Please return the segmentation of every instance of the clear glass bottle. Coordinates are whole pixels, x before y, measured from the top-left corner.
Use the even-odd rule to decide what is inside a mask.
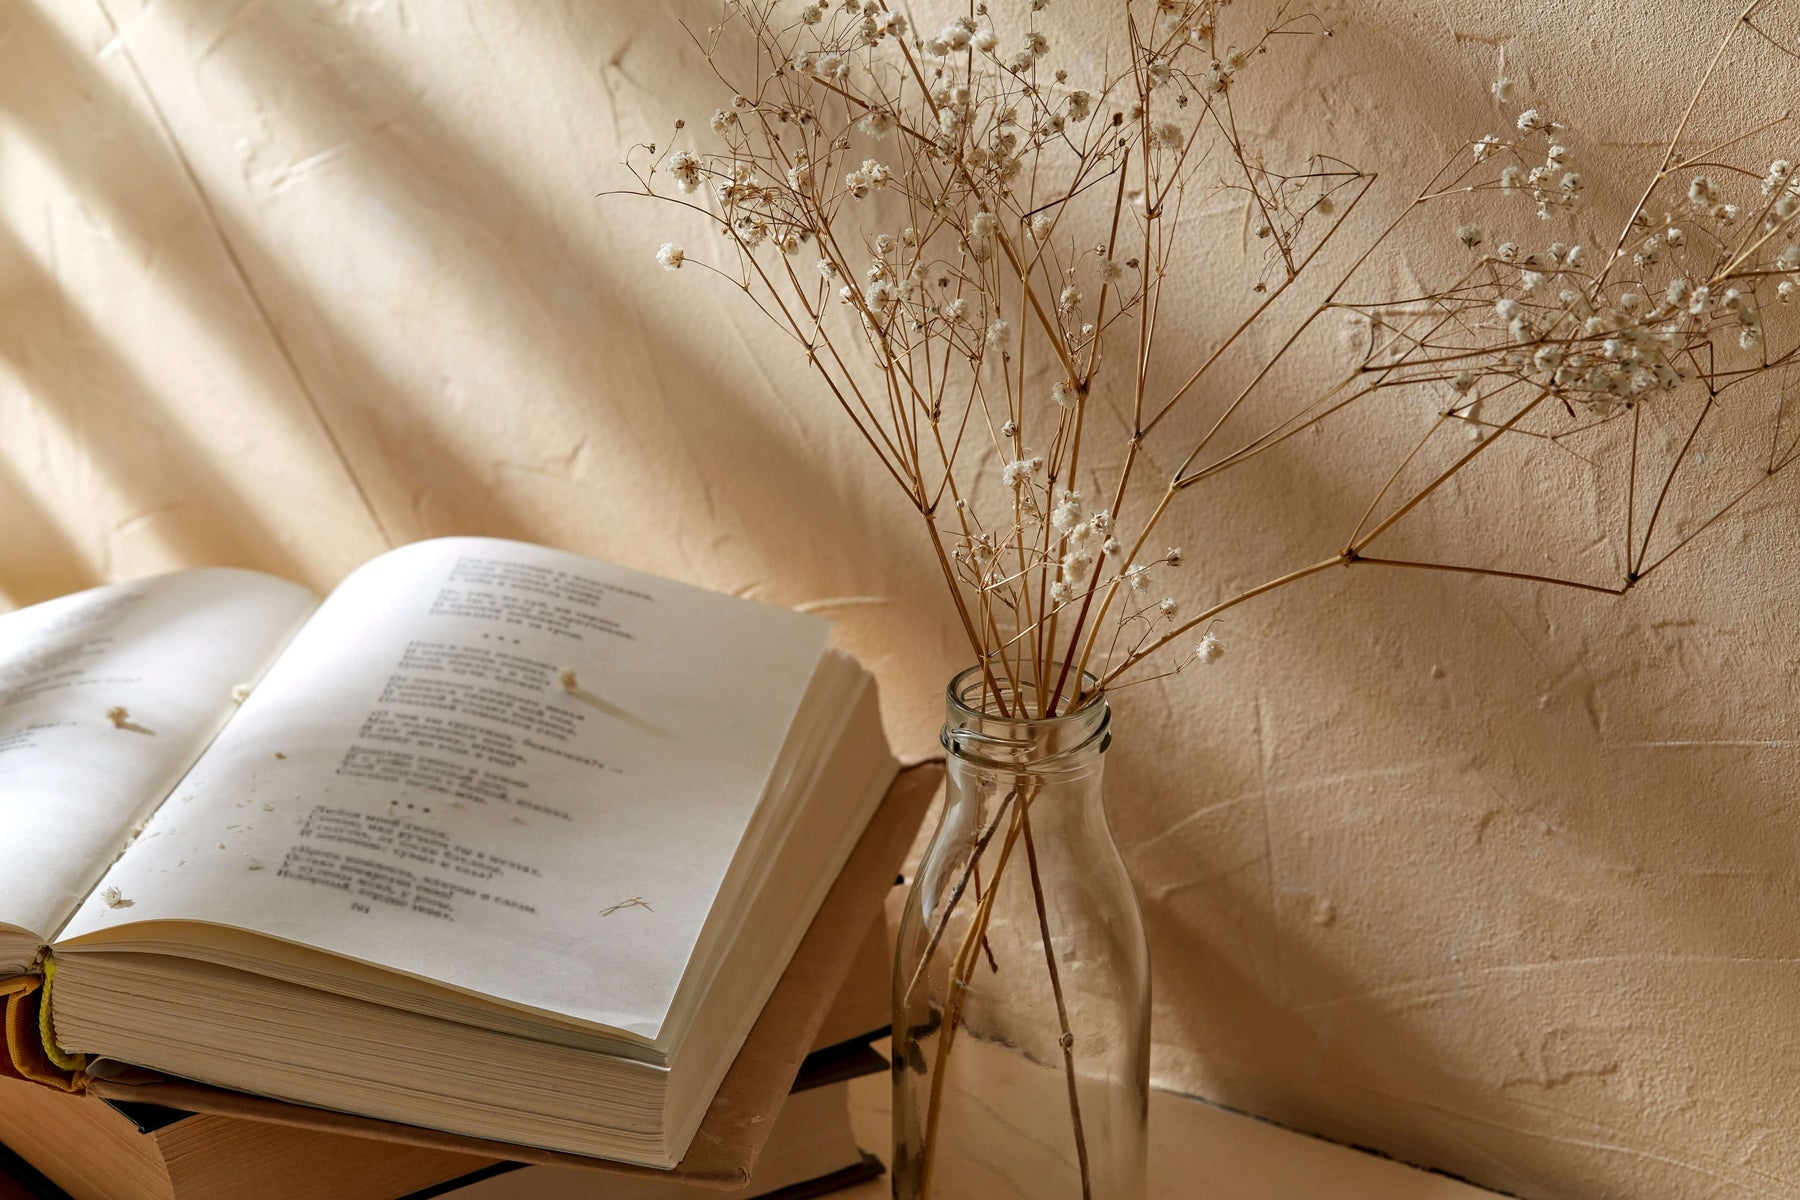
[[[903,1200],[1141,1200],[1145,1193],[1150,988],[1147,943],[1134,890],[1107,824],[1101,798],[1103,755],[1111,741],[1109,705],[1097,694],[1070,713],[1044,718],[1021,716],[1039,707],[1034,682],[997,697],[976,667],[951,681],[943,740],[949,759],[943,818],[917,873],[900,927],[895,976],[893,1196]]]

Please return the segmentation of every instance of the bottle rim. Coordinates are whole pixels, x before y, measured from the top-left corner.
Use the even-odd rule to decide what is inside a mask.
[[[959,671],[946,688],[947,718],[939,738],[947,753],[958,759],[1001,769],[1042,771],[1083,755],[1103,753],[1110,744],[1110,706],[1093,673],[1083,672],[1083,685],[1089,689],[1087,697],[1077,708],[1048,717],[1009,717],[977,707],[986,688],[983,667],[978,664]],[[1048,753],[1043,750],[1070,732],[1082,729],[1084,722],[1093,725],[1078,742]],[[1061,675],[1062,663],[1051,663],[1052,678]],[[1023,684],[1035,688],[1034,679]]]

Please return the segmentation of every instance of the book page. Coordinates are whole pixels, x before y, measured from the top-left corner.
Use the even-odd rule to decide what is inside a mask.
[[[204,569],[98,588],[0,616],[0,921],[44,939],[51,936],[125,846],[137,824],[187,770],[234,709],[233,688],[257,678],[317,602],[304,588],[272,577],[240,570]]]
[[[826,647],[828,622],[522,544],[480,538],[421,542],[372,561],[336,589],[106,882],[133,904],[126,910],[89,902],[64,934],[69,940],[155,919],[205,921],[258,932],[510,1001],[654,1038]]]

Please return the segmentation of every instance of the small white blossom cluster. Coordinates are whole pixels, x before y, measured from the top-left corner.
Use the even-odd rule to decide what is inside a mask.
[[[1577,206],[1585,188],[1585,177],[1571,165],[1569,148],[1563,138],[1565,126],[1546,117],[1538,108],[1527,108],[1514,121],[1518,137],[1510,142],[1489,133],[1473,144],[1476,163],[1485,163],[1499,151],[1510,151],[1512,160],[1501,167],[1496,184],[1502,192],[1529,197],[1541,219],[1548,220],[1557,212]],[[1514,89],[1511,80],[1501,79],[1493,85],[1494,96],[1505,101],[1512,97]]]
[[[666,169],[681,192],[690,194],[699,190],[702,178],[701,160],[689,150],[679,150],[670,155],[666,163]]]
[[[1463,332],[1411,347],[1401,360],[1429,361],[1409,377],[1447,385],[1451,412],[1478,425],[1482,398],[1522,384],[1543,389],[1567,410],[1602,418],[1724,368],[1719,354],[1763,353],[1768,302],[1790,303],[1800,291],[1800,189],[1791,160],[1778,159],[1761,168],[1717,173],[1734,181],[1729,189],[1706,172],[1669,181],[1641,206],[1615,256],[1591,256],[1583,246],[1556,241],[1536,250],[1511,241],[1493,242],[1481,221],[1465,221],[1454,229],[1458,242],[1481,256],[1471,284],[1437,299],[1437,311],[1455,315],[1454,328]],[[1529,194],[1543,217],[1572,204],[1583,191],[1579,178],[1567,184],[1569,151],[1561,141],[1562,127],[1529,108],[1516,119],[1522,138],[1514,144],[1489,135],[1474,144],[1477,165],[1543,142],[1544,163],[1528,169],[1517,161],[1501,166],[1495,187],[1501,194]],[[1503,79],[1493,87],[1496,98],[1510,99],[1513,85]],[[1755,221],[1750,237],[1741,228]]]
[[[1050,33],[1036,19],[1052,0],[1024,0],[1021,23],[1005,29],[986,6],[919,30],[882,0],[727,0],[729,13],[756,36],[767,68],[700,126],[714,141],[690,146],[683,132],[637,176],[647,191],[711,213],[735,261],[697,262],[750,292],[820,370],[840,372],[838,394],[900,478],[925,471],[926,451],[970,462],[978,430],[993,442],[978,478],[959,474],[934,513],[955,578],[1018,637],[1050,620],[1064,637],[1104,625],[1124,658],[1186,630],[1183,602],[1166,592],[1182,552],[1144,556],[1147,528],[1122,535],[1110,510],[1082,496],[1070,477],[1109,325],[1136,322],[1168,268],[1168,238],[1147,259],[1131,222],[1155,223],[1194,173],[1232,140],[1226,92],[1243,87],[1254,58],[1313,19],[1291,15],[1220,25],[1230,0],[1132,0],[1155,15],[1131,61],[1079,82],[1056,64]],[[1292,175],[1264,167],[1229,172],[1224,186],[1243,191],[1264,223],[1257,232],[1269,279],[1297,275],[1310,219],[1339,212],[1339,191],[1367,180],[1352,168],[1315,159]],[[1037,164],[1072,153],[1079,178],[1123,183],[1045,195]],[[852,328],[880,370],[875,383],[857,382],[837,337]],[[654,257],[669,272],[695,259],[688,247],[666,240]],[[1110,210],[1113,228],[1073,216],[1078,201]],[[1217,659],[1217,638],[1206,634],[1204,661]]]
[[[930,175],[949,180],[949,195],[927,201],[937,213],[953,212],[944,202],[974,203],[966,221],[933,222],[919,243],[954,235],[955,249],[979,265],[1029,251],[1049,252],[1060,211],[1043,205],[1025,215],[1020,228],[1005,228],[985,196],[1009,197],[1027,162],[1096,117],[1107,91],[1068,86],[1067,72],[1047,66],[1052,42],[1033,22],[1019,35],[1011,54],[983,5],[925,36],[882,0],[813,0],[785,16],[776,0],[734,0],[732,5],[793,79],[817,87],[748,89],[714,111],[707,127],[726,145],[722,154],[675,147],[659,162],[679,195],[710,193],[722,216],[720,231],[744,254],[773,247],[789,255],[818,242],[842,200],[873,202],[885,191],[919,202],[900,175],[914,154],[937,161]],[[855,311],[872,338],[949,331],[971,359],[1008,347],[995,334],[997,297],[960,286],[967,272],[934,270],[929,245],[914,244],[856,283],[857,265],[828,255],[838,299]],[[1175,92],[1173,110],[1221,90],[1248,66],[1253,51],[1217,41],[1222,0],[1155,0],[1165,43],[1144,51],[1143,86]],[[1274,241],[1269,261],[1293,270],[1293,248],[1306,215],[1334,211],[1333,186],[1312,174],[1287,178],[1262,170],[1251,187],[1272,223],[1258,234]],[[1110,122],[1127,134],[1083,151],[1124,162],[1133,139],[1170,160],[1153,168],[1157,179],[1181,165],[1200,130],[1174,114],[1138,125],[1141,102]],[[1104,331],[1084,306],[1085,280],[1067,266],[1053,306],[1071,350],[1086,350]],[[1098,283],[1114,287],[1114,315],[1140,297],[1145,283],[1108,256],[1096,253]],[[923,109],[889,87],[895,53],[928,66]],[[890,138],[903,125],[931,142]],[[1143,208],[1146,193],[1132,188],[1131,204]],[[1067,407],[1069,383],[1054,398]],[[1047,6],[1047,0],[1032,0],[1032,14]]]
[[[884,188],[890,181],[892,176],[890,169],[879,161],[867,158],[859,168],[846,174],[844,181],[845,193],[856,199],[862,199],[873,190]]]
[[[1117,588],[1134,600],[1119,610],[1113,623],[1121,634],[1134,633],[1139,647],[1158,629],[1179,621],[1183,605],[1173,596],[1154,594],[1154,571],[1182,564],[1183,552],[1173,547],[1153,562],[1123,564],[1124,551],[1110,510],[1093,508],[1079,491],[1061,487],[1045,477],[1047,463],[1043,455],[1022,453],[1001,464],[1000,481],[1015,510],[1010,528],[984,529],[975,524],[973,508],[965,499],[955,503],[956,518],[968,528],[954,540],[951,557],[959,574],[974,588],[992,593],[1016,575],[1024,558],[1028,572],[1041,563],[1047,585],[1043,594],[1046,618]],[[1011,439],[1017,431],[1008,427],[1004,435]]]
[[[1184,437],[1197,423],[1162,418],[1181,401],[1217,392],[1204,372],[1225,353],[1282,357],[1300,339],[1269,336],[1261,307],[1217,348],[1153,349],[1164,280],[1211,279],[1213,265],[1184,227],[1209,216],[1182,198],[1221,194],[1248,217],[1258,293],[1292,284],[1365,195],[1374,176],[1323,152],[1300,160],[1259,145],[1237,114],[1250,111],[1261,57],[1299,33],[1330,34],[1322,18],[1278,4],[1255,16],[1225,0],[1122,0],[1119,57],[1065,45],[1038,16],[1053,0],[1022,0],[997,12],[982,3],[915,29],[890,0],[723,0],[727,25],[756,39],[755,76],[725,83],[737,93],[665,148],[638,147],[628,165],[643,190],[711,223],[725,256],[713,262],[695,235],[659,242],[658,265],[741,288],[807,363],[927,524],[977,653],[994,664],[1078,658],[1107,681],[1164,644],[1185,664],[1219,662],[1225,646],[1206,623],[1256,589],[1190,613],[1173,592],[1182,553],[1145,551],[1162,508],[1144,491],[1151,435]],[[1727,140],[1657,187],[1619,240],[1592,232],[1619,188],[1589,185],[1562,112],[1529,105],[1509,78],[1490,87],[1507,123],[1456,152],[1448,183],[1420,199],[1451,206],[1461,278],[1388,305],[1331,300],[1369,334],[1358,379],[1428,389],[1441,412],[1483,430],[1483,413],[1516,413],[1515,396],[1588,422],[1701,381],[1708,387],[1797,359],[1778,322],[1800,296],[1800,182],[1771,125],[1753,164],[1746,144]],[[1168,497],[1317,423],[1302,409],[1265,433],[1213,426],[1168,486]],[[1260,401],[1231,409],[1246,421],[1288,374],[1263,361],[1250,373]],[[707,55],[723,79],[738,60]]]

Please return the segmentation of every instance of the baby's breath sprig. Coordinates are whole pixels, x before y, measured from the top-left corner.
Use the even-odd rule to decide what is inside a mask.
[[[654,257],[670,272],[691,264],[729,280],[791,340],[922,519],[994,705],[1028,693],[1054,714],[1091,669],[1107,685],[1236,604],[1334,565],[1391,565],[1505,576],[1622,593],[1723,514],[1689,526],[1675,545],[1652,545],[1685,451],[1656,479],[1638,453],[1643,411],[1704,394],[1687,440],[1721,417],[1720,394],[1796,365],[1795,340],[1772,329],[1800,296],[1800,149],[1752,162],[1753,149],[1794,135],[1791,113],[1702,147],[1687,136],[1698,102],[1720,83],[1716,55],[1649,186],[1612,247],[1573,232],[1593,224],[1576,132],[1503,77],[1491,86],[1502,128],[1475,139],[1425,185],[1237,393],[1212,394],[1213,370],[1271,318],[1277,298],[1317,264],[1374,177],[1327,153],[1282,170],[1243,132],[1236,109],[1267,57],[1297,37],[1329,37],[1324,23],[1285,4],[1132,0],[1114,31],[1126,53],[1108,76],[1076,80],[1057,64],[1041,0],[1024,0],[1010,29],[984,3],[927,30],[879,0],[732,0],[700,43],[730,97],[707,121],[712,138],[636,147],[627,160],[638,192],[702,213],[719,230],[721,255],[664,243]],[[1400,388],[1435,397],[1438,420],[1390,473],[1336,554],[1181,617],[1182,604],[1138,604],[1155,527],[1190,489],[1377,395]],[[1379,558],[1368,547],[1504,435],[1567,451],[1578,434],[1624,417],[1632,421],[1623,577],[1611,585],[1478,566]],[[1156,340],[1166,281],[1183,266],[1183,212],[1196,196],[1232,197],[1244,207],[1255,247],[1250,315],[1158,394],[1159,366],[1194,353]],[[1402,225],[1450,206],[1465,268],[1413,297],[1353,298],[1352,280]],[[1267,381],[1312,325],[1337,312],[1366,328],[1366,352],[1345,378],[1270,424]],[[1175,412],[1210,408],[1153,507],[1133,488],[1151,439],[1173,436]],[[1111,478],[1094,477],[1090,406],[1103,392],[1127,425]],[[1729,34],[1795,58],[1767,0],[1744,11]],[[1446,433],[1461,429],[1475,445],[1417,487],[1404,480]],[[1768,459],[1753,488],[1782,473],[1800,451],[1774,411]],[[735,82],[723,63],[739,41],[754,47],[756,68]]]
[[[1119,29],[1127,54],[1108,76],[1075,81],[1057,64],[1042,0],[1030,0],[1009,29],[983,4],[928,30],[877,0],[804,3],[736,0],[699,42],[731,97],[707,122],[713,140],[692,139],[680,122],[673,143],[637,146],[626,160],[639,192],[704,214],[720,235],[721,255],[665,242],[655,256],[665,270],[702,265],[745,293],[794,345],[925,523],[964,630],[1002,710],[1008,697],[1035,693],[1047,714],[1064,705],[1103,624],[1122,668],[1178,619],[1179,603],[1111,606],[1115,589],[1138,595],[1149,572],[1120,530],[1146,437],[1254,324],[1253,315],[1171,395],[1154,395],[1155,333],[1167,281],[1180,262],[1182,214],[1196,196],[1236,195],[1256,214],[1258,316],[1309,266],[1367,190],[1371,177],[1328,155],[1281,171],[1241,131],[1233,97],[1285,41],[1329,32],[1317,18],[1280,8],[1232,23],[1227,0],[1129,3]],[[1133,426],[1118,473],[1084,499],[1093,460],[1089,407],[1099,388],[1128,398]],[[758,67],[739,80],[725,67],[728,45],[751,44]],[[1129,527],[1140,540],[1157,519],[1146,512]],[[1056,679],[1051,689],[1020,689],[1022,678]]]
[[[1284,293],[1322,271],[1375,176],[1327,152],[1289,163],[1250,137],[1237,112],[1285,46],[1332,31],[1282,0],[1123,0],[1112,5],[1104,73],[1076,79],[1061,63],[1046,0],[1008,0],[1005,21],[984,2],[919,28],[886,0],[726,0],[721,23],[696,38],[727,96],[698,135],[677,121],[674,140],[630,151],[631,192],[699,214],[719,235],[708,250],[664,242],[653,256],[669,272],[697,266],[743,293],[795,348],[919,516],[998,716],[1049,716],[1081,702],[1086,679],[1111,690],[1221,660],[1220,616],[1239,604],[1337,567],[1382,566],[1499,577],[1622,595],[1800,459],[1792,389],[1754,388],[1800,366],[1800,154],[1793,111],[1715,136],[1695,133],[1703,104],[1741,113],[1733,71],[1760,96],[1800,93],[1794,5],[1753,0],[1725,34],[1615,239],[1600,237],[1593,195],[1612,196],[1582,158],[1579,120],[1521,100],[1512,79],[1492,83],[1496,128],[1468,142],[1333,275],[1296,325],[1273,329]],[[1209,562],[1156,551],[1161,521],[1199,486],[1381,396],[1430,419],[1398,462],[1347,462],[1379,486],[1331,554],[1206,603]],[[1601,581],[1375,553],[1372,546],[1498,443],[1575,456],[1626,477],[1617,578]],[[1192,233],[1202,201],[1234,202],[1246,221],[1248,314],[1212,346],[1158,337],[1167,283],[1210,247]],[[1704,429],[1748,426],[1725,445],[1761,444],[1747,481],[1683,523],[1666,516]],[[1411,295],[1357,295],[1367,268],[1402,228],[1425,220],[1457,268]],[[1285,362],[1328,317],[1355,322],[1362,346],[1340,378],[1293,404]],[[1159,488],[1140,479],[1153,441],[1175,466]],[[957,1020],[947,1015],[933,1085],[932,1118]],[[1030,794],[1016,794],[1006,839],[1029,830]],[[1651,430],[1680,447],[1652,468]],[[971,962],[984,930],[975,919],[957,959]],[[1086,1145],[1069,1056],[1074,1137]],[[1249,358],[1233,386],[1219,364]],[[1093,445],[1122,422],[1122,445]],[[1166,653],[1160,675],[1132,671]]]

